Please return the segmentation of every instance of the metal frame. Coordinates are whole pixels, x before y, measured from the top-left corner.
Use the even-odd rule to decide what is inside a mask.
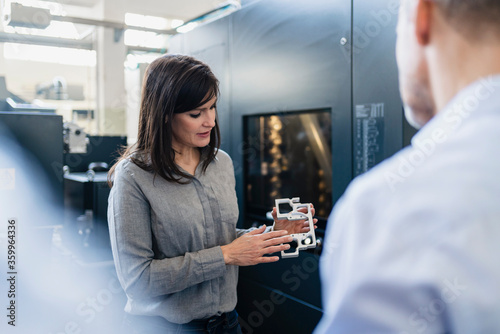
[[[276,199],[275,202],[277,213],[277,219],[286,219],[290,221],[294,221],[307,219],[308,221],[310,230],[306,233],[303,233],[289,234],[297,244],[295,251],[289,252],[281,251],[282,258],[291,258],[299,256],[299,251],[317,247],[316,246],[316,240],[314,223],[311,210],[311,203],[300,203],[300,197],[295,197],[291,199]],[[280,213],[279,204],[288,204],[292,207],[292,211],[285,213]],[[302,208],[306,208],[307,212],[305,213],[297,211]]]

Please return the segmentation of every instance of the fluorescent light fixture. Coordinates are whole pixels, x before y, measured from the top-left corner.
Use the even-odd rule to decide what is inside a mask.
[[[153,16],[142,15],[133,13],[125,13],[125,24],[130,26],[134,26],[147,28],[156,29],[160,30],[169,28],[169,20],[165,18],[161,17]]]
[[[174,29],[184,24],[184,21],[179,19],[173,19],[171,22],[171,28]]]
[[[129,69],[136,69],[139,63],[146,63],[148,64],[152,62],[156,59],[162,55],[159,53],[147,53],[143,54],[128,54],[124,66]]]
[[[198,26],[200,24],[197,22],[190,22],[177,28],[176,30],[181,33],[185,33],[192,30]]]
[[[166,48],[168,41],[168,37],[165,35],[157,34],[153,32],[142,31],[131,29],[127,29],[124,33],[124,41],[125,45],[132,46],[146,47],[151,48],[155,48],[159,49]]]

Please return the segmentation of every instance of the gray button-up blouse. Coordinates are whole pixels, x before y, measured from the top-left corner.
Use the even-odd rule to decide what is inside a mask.
[[[201,319],[231,311],[235,308],[237,299],[236,294],[238,267],[225,264],[220,246],[231,242],[246,230],[236,230],[238,212],[233,165],[229,155],[219,150],[216,160],[209,165],[205,173],[201,173],[201,166],[196,170],[194,179],[189,184],[176,184],[143,170],[128,159],[121,161],[115,170],[113,186],[109,198],[108,218],[113,256],[119,280],[128,298],[125,311],[138,315],[157,315],[175,323],[185,323],[195,319]]]

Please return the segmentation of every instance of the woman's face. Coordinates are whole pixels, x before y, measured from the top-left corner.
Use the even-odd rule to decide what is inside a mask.
[[[180,153],[187,149],[204,147],[208,145],[210,141],[210,136],[212,128],[215,126],[216,110],[215,106],[216,102],[216,97],[213,97],[211,100],[196,109],[183,113],[175,114],[172,120],[173,140],[173,148]]]

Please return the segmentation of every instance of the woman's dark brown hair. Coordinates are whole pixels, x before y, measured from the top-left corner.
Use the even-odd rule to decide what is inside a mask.
[[[181,55],[165,55],[153,61],[148,67],[143,81],[137,142],[123,152],[119,160],[110,170],[108,174],[108,182],[111,187],[114,172],[118,162],[128,158],[138,166],[147,171],[151,171],[170,182],[185,183],[189,182],[193,177],[179,169],[175,162],[175,152],[172,146],[172,120],[175,114],[182,113],[198,108],[214,97],[219,97],[219,82],[207,65],[189,56]],[[203,149],[201,156],[202,171],[205,172],[209,164],[214,160],[220,145],[220,132],[216,116],[215,125],[211,132],[209,145]]]

